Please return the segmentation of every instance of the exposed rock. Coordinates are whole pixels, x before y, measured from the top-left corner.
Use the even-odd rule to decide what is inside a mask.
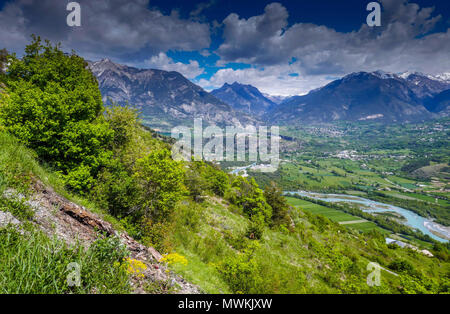
[[[5,227],[9,225],[19,225],[22,223],[14,217],[11,213],[7,212],[0,211],[0,228],[3,227]]]
[[[148,247],[136,241],[125,232],[117,232],[110,223],[105,221],[97,215],[92,213],[85,208],[66,199],[39,181],[35,181],[33,188],[34,193],[26,202],[34,211],[33,222],[44,232],[51,237],[55,235],[70,245],[74,245],[78,242],[87,247],[98,238],[98,232],[104,233],[108,236],[118,236],[130,252],[130,258],[143,262],[148,267],[143,273],[143,278],[133,278],[132,285],[135,293],[145,293],[144,287],[150,283],[157,286],[169,287],[170,289],[160,289],[159,292],[166,292],[188,294],[197,293],[201,292],[198,287],[187,282],[182,278],[170,271],[164,263],[160,262],[162,255],[152,247]],[[9,223],[16,224],[21,223],[9,213],[0,211],[0,227]],[[16,194],[12,191],[8,191],[5,196],[22,198],[25,196]]]

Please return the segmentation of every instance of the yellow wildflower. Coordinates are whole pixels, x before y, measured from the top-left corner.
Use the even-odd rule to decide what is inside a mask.
[[[166,262],[169,266],[175,264],[179,263],[185,265],[189,264],[188,263],[188,260],[183,256],[177,253],[172,253],[162,256],[164,257],[160,259],[160,262]]]
[[[144,276],[143,272],[147,269],[147,266],[142,262],[138,260],[134,259],[127,258],[126,261],[127,268],[127,272],[128,274],[137,276],[139,278],[143,278]]]

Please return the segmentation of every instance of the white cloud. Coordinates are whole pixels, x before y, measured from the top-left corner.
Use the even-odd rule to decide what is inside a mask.
[[[380,69],[391,72],[416,71],[433,74],[450,71],[450,28],[440,33],[430,33],[443,18],[434,13],[433,8],[423,8],[406,0],[382,0],[382,27],[371,28],[363,23],[359,30],[347,33],[340,33],[331,28],[308,23],[288,24],[289,12],[281,3],[268,4],[262,14],[245,19],[232,12],[221,23],[214,21],[207,23],[202,15],[215,1],[200,3],[190,15],[190,19],[182,19],[175,10],[167,16],[157,9],[149,8],[149,0],[107,0],[103,1],[79,0],[82,10],[82,28],[71,28],[66,25],[66,1],[56,0],[14,0],[6,3],[0,13],[0,45],[19,53],[30,40],[29,35],[34,33],[54,41],[61,41],[65,49],[73,49],[86,58],[93,60],[109,57],[115,61],[128,64],[177,71],[189,78],[194,79],[204,72],[197,61],[192,60],[187,64],[173,61],[165,53],[170,50],[197,51],[206,58],[211,52],[211,33],[223,28],[224,41],[215,52],[220,58],[215,66],[223,67],[208,80],[199,80],[204,88],[214,88],[236,81],[256,86],[264,92],[277,95],[303,94],[328,82],[334,77],[357,71],[371,71]],[[236,70],[225,67],[229,62],[240,62],[250,64],[252,68]],[[299,76],[289,76],[295,72]]]
[[[330,81],[324,76],[307,77],[302,75],[294,76],[288,75],[296,73],[294,67],[287,65],[275,66],[270,66],[263,68],[250,68],[234,70],[230,68],[219,69],[209,80],[202,79],[197,84],[208,90],[219,88],[226,83],[231,84],[235,82],[252,85],[256,87],[262,92],[272,95],[290,96],[304,94],[313,89],[320,87]]]
[[[382,27],[370,28],[364,23],[358,31],[347,33],[340,33],[328,27],[305,23],[299,23],[287,26],[288,12],[280,3],[269,4],[263,14],[245,19],[231,13],[224,21],[224,42],[217,51],[222,64],[229,62],[243,62],[258,66],[267,66],[287,64],[292,58],[296,58],[301,72],[309,76],[322,75],[341,75],[355,71],[380,69],[397,72],[411,70],[435,73],[450,69],[450,59],[448,55],[450,48],[450,28],[446,33],[428,34],[442,18],[438,15],[433,15],[433,8],[421,8],[417,5],[403,0],[382,0],[383,9],[382,18]]]
[[[16,0],[6,4],[0,14],[0,41],[11,50],[22,51],[24,46],[29,40],[29,35],[33,33],[54,41],[61,41],[65,49],[74,49],[82,55],[88,55],[95,59],[106,56],[120,58],[124,60],[141,55],[153,55],[170,50],[198,50],[210,47],[210,30],[208,24],[180,18],[175,10],[168,16],[155,9],[148,9],[149,0],[109,0],[101,1],[79,0],[82,14],[81,27],[70,27],[65,23],[68,12],[65,7],[68,2],[59,0]]]
[[[157,56],[153,56],[149,59],[145,61],[145,65],[152,68],[159,69],[167,71],[175,71],[180,73],[186,77],[192,79],[200,75],[204,72],[204,69],[200,67],[198,62],[194,60],[190,60],[188,64],[180,62],[175,62],[164,53],[160,52]]]

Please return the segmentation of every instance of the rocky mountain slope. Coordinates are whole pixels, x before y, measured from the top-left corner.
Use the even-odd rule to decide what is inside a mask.
[[[449,89],[442,92],[427,100],[425,106],[426,104],[427,109],[433,112],[439,113],[439,115],[444,116],[449,116],[450,114],[450,89]]]
[[[425,120],[436,117],[439,112],[430,112],[425,106],[425,102],[437,94],[450,87],[450,82],[416,73],[399,75],[378,71],[373,73],[364,72],[354,73],[332,82],[324,87],[315,90],[304,96],[292,97],[267,114],[266,118],[280,123],[303,122],[330,122],[338,120],[357,121],[371,120],[385,122],[409,122]]]
[[[130,258],[143,263],[146,267],[140,276],[132,277],[132,288],[134,293],[145,293],[144,285],[151,281],[156,285],[171,287],[172,292],[185,294],[200,293],[199,288],[187,282],[179,276],[168,270],[167,265],[161,261],[163,256],[153,248],[142,245],[129,236],[125,231],[116,231],[111,223],[104,220],[98,215],[91,212],[86,208],[70,201],[57,193],[50,187],[45,185],[42,181],[35,179],[30,191],[32,196],[26,196],[12,189],[5,190],[2,197],[19,200],[33,211],[32,224],[51,238],[55,236],[70,246],[80,243],[87,248],[97,239],[99,232],[109,237],[117,236],[130,253]],[[23,223],[9,212],[0,211],[0,228],[12,225],[21,230]]]
[[[212,91],[211,94],[215,96],[221,100],[231,105],[234,109],[254,115],[259,116],[270,110],[276,106],[276,103],[264,96],[258,89],[251,85],[245,85],[235,82],[232,84],[225,83],[221,88]]]
[[[122,105],[128,104],[142,111],[145,123],[155,128],[164,128],[181,124],[192,124],[194,118],[202,118],[207,124],[230,125],[244,125],[250,123],[254,123],[254,119],[247,115],[237,112],[229,105],[220,100],[193,83],[177,72],[172,72],[150,69],[139,69],[115,63],[107,59],[96,62],[89,62],[89,67],[97,78],[104,103],[112,101]]]

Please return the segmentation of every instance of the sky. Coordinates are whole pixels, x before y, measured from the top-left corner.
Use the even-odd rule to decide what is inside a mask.
[[[32,33],[60,44],[65,51],[72,51],[92,61],[108,58],[115,62],[141,68],[153,68],[179,72],[208,91],[236,81],[245,84],[251,84],[267,94],[284,96],[301,95],[352,72],[380,70],[397,73],[409,71],[437,74],[450,71],[450,0],[379,0],[381,7],[381,26],[369,27],[365,21],[369,12],[366,7],[370,0],[302,0],[280,1],[248,0],[79,0],[81,11],[81,27],[71,27],[66,24],[68,0],[0,0],[0,47],[21,55]]]

